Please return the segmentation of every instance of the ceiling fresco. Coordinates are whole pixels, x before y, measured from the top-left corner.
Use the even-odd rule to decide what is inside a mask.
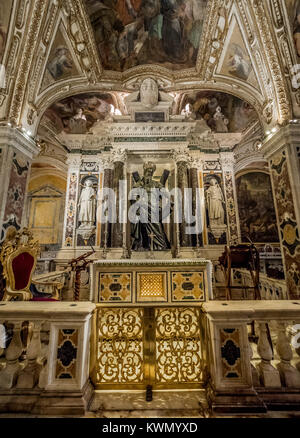
[[[259,89],[257,78],[247,49],[241,32],[238,24],[236,21],[234,26],[233,26],[231,34],[226,42],[227,44],[227,48],[224,52],[224,57],[222,65],[220,72],[223,75],[238,79],[247,82],[252,85],[256,88]]]
[[[157,64],[173,70],[195,67],[206,12],[207,0],[85,0],[87,11],[91,21],[99,54],[103,67],[108,70],[123,71],[136,66],[146,64]]]
[[[213,132],[220,133],[234,133],[241,132],[258,120],[257,114],[254,108],[246,102],[234,96],[225,93],[209,91],[200,91],[186,94],[182,101],[181,110],[185,109],[187,105],[191,105],[191,110],[194,114],[194,117],[198,120],[204,119]]]
[[[114,110],[112,95],[105,93],[86,93],[69,97],[54,104],[46,111],[45,115],[52,123],[58,133],[63,132],[70,134],[85,134],[93,127],[96,122],[103,120]]]
[[[78,70],[73,59],[64,37],[60,29],[59,29],[54,40],[49,56],[44,76],[42,82],[41,88],[42,90],[56,81],[70,78],[78,75]]]

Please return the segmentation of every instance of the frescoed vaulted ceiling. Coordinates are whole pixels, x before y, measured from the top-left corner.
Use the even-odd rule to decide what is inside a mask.
[[[250,2],[231,0],[62,0],[45,0],[38,2],[31,0],[7,0],[0,3],[0,60],[6,69],[7,84],[0,91],[0,120],[9,119],[12,124],[24,126],[24,130],[36,133],[45,117],[50,121],[56,132],[73,133],[74,120],[82,119],[80,131],[89,132],[95,123],[105,119],[106,114],[94,108],[90,109],[86,99],[102,100],[124,113],[124,96],[135,91],[141,79],[149,75],[157,81],[161,91],[180,97],[173,107],[173,114],[180,114],[184,103],[194,105],[197,118],[202,117],[215,133],[227,129],[229,133],[243,132],[258,116],[265,132],[300,115],[299,92],[292,88],[291,66],[298,64],[297,44],[300,52],[300,36],[298,18],[299,0],[275,0],[271,2]],[[216,101],[221,109],[216,116],[217,124],[210,109]],[[276,38],[272,26],[280,36],[284,28],[288,39]],[[210,101],[205,108],[196,102]]]
[[[195,67],[204,22],[206,16],[207,0],[85,0],[87,10],[94,33],[96,44],[103,67],[108,70],[123,71],[139,65],[150,64],[157,64],[172,70],[178,69]]]

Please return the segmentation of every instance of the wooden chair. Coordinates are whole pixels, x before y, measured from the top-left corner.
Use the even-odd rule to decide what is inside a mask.
[[[230,246],[231,247],[226,246],[223,254],[219,259],[220,264],[224,272],[226,283],[226,296],[227,300],[232,300],[232,289],[240,289],[242,286],[234,286],[231,284],[232,276],[232,269],[240,269],[244,268],[250,271],[253,283],[253,287],[247,287],[247,289],[254,289],[254,300],[260,300],[261,296],[259,288],[259,278],[260,264],[259,253],[256,247],[252,244],[240,244],[242,245]]]
[[[3,301],[17,300],[20,301],[48,301],[59,300],[60,292],[64,283],[56,282],[36,282],[31,279],[35,269],[40,249],[38,241],[34,240],[32,234],[28,229],[24,228],[23,230],[18,232],[15,230],[9,233],[2,245],[0,256],[0,260],[3,267],[3,275],[6,282],[4,292]],[[38,289],[39,286],[51,286],[52,290],[51,294],[39,292],[35,293],[31,291]]]

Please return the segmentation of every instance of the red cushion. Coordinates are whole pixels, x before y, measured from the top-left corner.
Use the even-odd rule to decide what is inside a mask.
[[[28,284],[31,276],[34,263],[34,257],[28,253],[24,252],[15,257],[12,262],[12,267],[14,275],[15,283],[15,290],[21,290],[25,288]]]
[[[50,298],[35,297],[30,300],[31,301],[58,301],[58,300]]]

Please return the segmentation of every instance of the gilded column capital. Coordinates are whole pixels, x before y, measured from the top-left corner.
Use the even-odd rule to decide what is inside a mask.
[[[111,152],[111,159],[113,163],[115,163],[120,162],[125,164],[127,160],[127,150],[123,148],[119,147],[114,147]]]
[[[172,151],[171,157],[175,162],[177,164],[181,162],[187,163],[190,164],[191,160],[191,158],[188,147],[184,146],[181,146]]]
[[[233,152],[221,152],[220,155],[220,160],[221,166],[223,171],[232,171],[233,173],[235,161],[234,154]]]
[[[66,162],[69,168],[69,170],[80,170],[81,165],[82,161],[82,155],[80,154],[68,154],[67,160]]]
[[[190,168],[194,168],[202,172],[203,170],[204,165],[204,161],[202,157],[191,157],[190,164]]]

